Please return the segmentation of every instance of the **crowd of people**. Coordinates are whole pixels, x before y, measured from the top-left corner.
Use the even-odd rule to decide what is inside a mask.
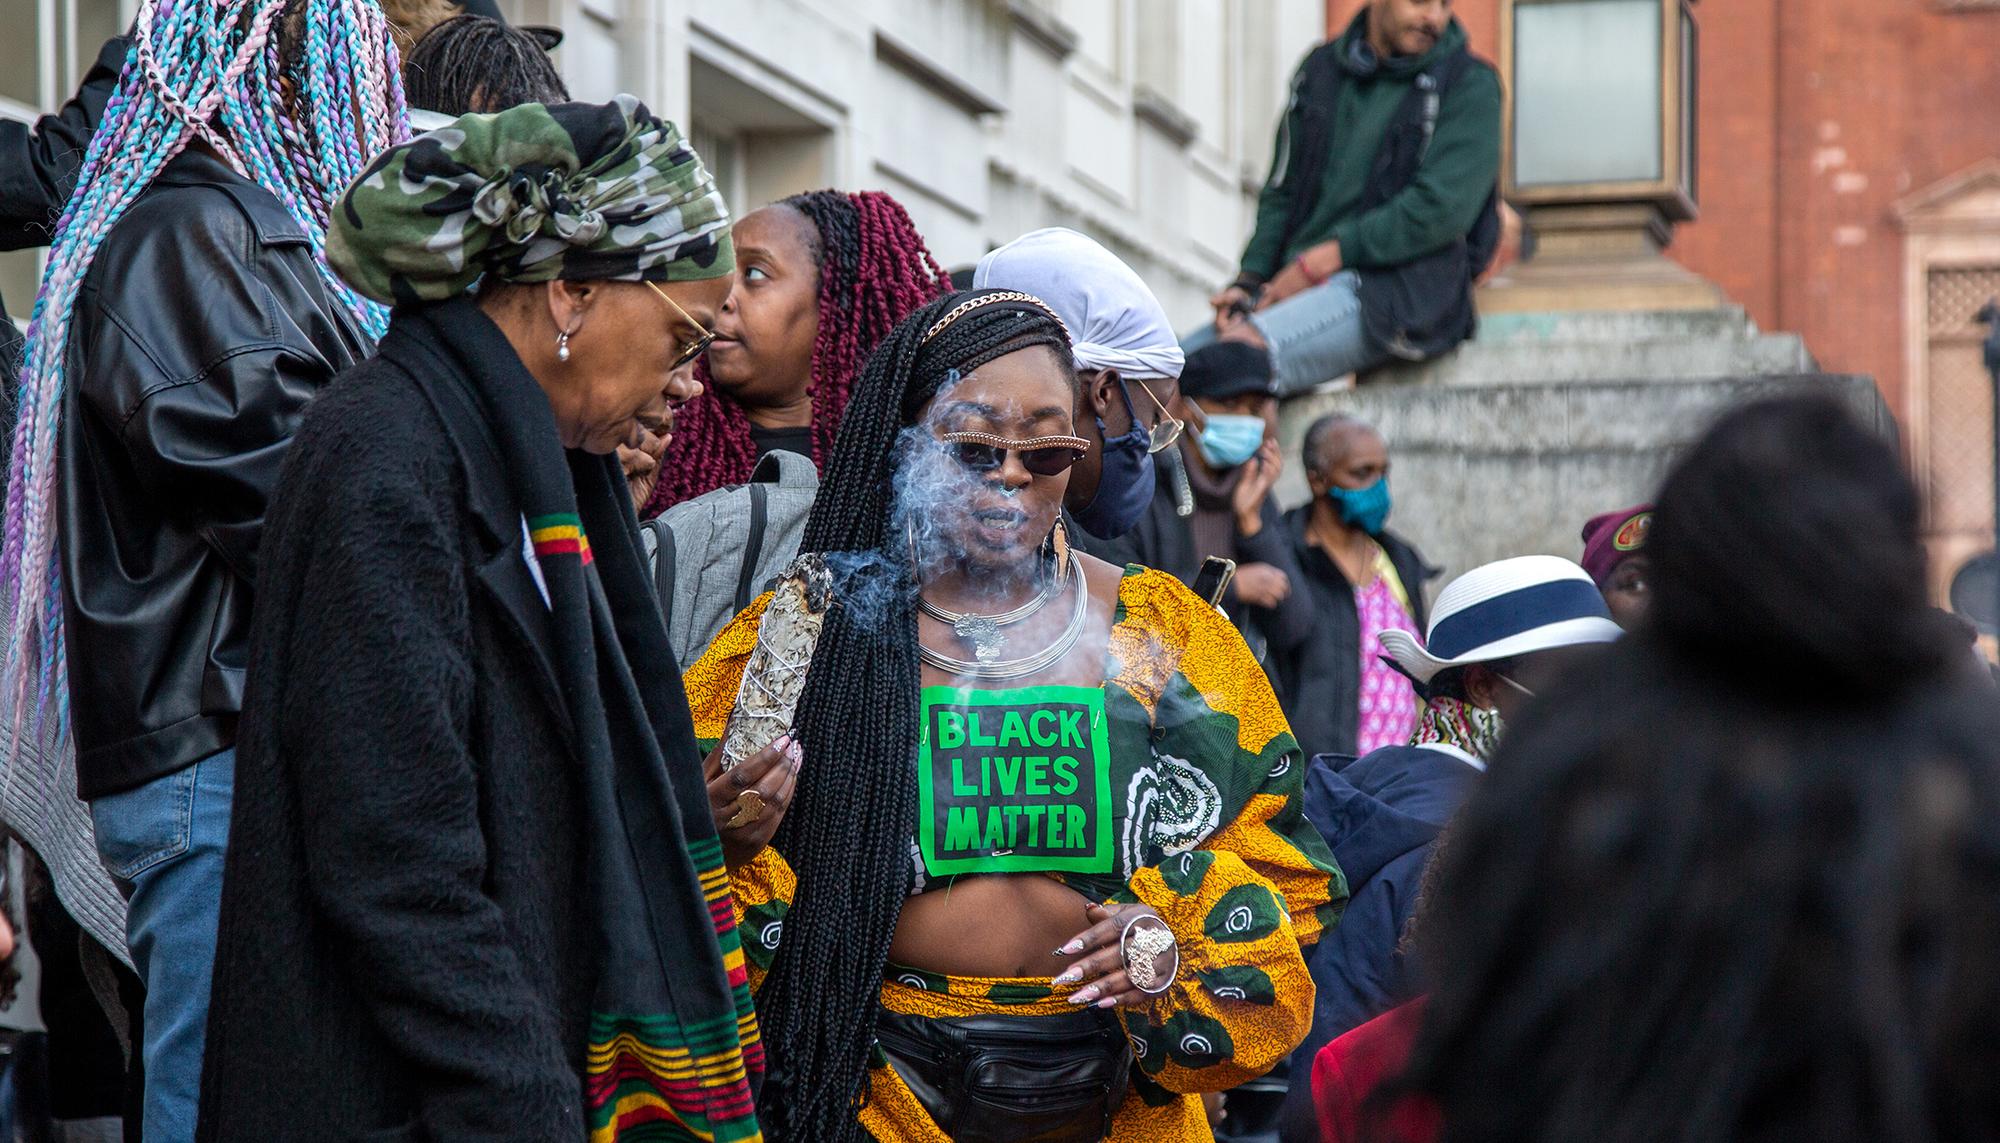
[[[25,853],[25,912],[0,915],[0,961],[31,942],[46,1030],[0,1070],[0,1138],[32,1140],[774,1140],[807,1143],[1995,1138],[2000,993],[2000,695],[1962,629],[1927,604],[1920,500],[1895,448],[1825,399],[1770,399],[1723,416],[1645,502],[1584,521],[1572,553],[1527,553],[1441,578],[1392,520],[1393,440],[1345,413],[1311,423],[1295,457],[1277,443],[1280,401],[1332,376],[1442,352],[1472,334],[1471,286],[1497,242],[1498,83],[1441,0],[1376,0],[1300,66],[1242,266],[1201,330],[1179,334],[1140,274],[1076,230],[1038,229],[988,251],[958,289],[902,206],[881,191],[812,190],[763,206],[728,202],[681,129],[633,98],[573,103],[550,54],[561,34],[446,0],[145,0],[61,112],[0,130],[0,245],[51,247],[26,337],[1,347],[12,414],[0,595],[0,819]],[[1274,491],[1292,464],[1311,497],[1284,511]]]

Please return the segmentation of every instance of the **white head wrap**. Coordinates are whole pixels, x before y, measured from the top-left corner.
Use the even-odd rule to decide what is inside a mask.
[[[1079,369],[1115,369],[1124,377],[1136,379],[1179,378],[1185,359],[1163,309],[1148,287],[1129,266],[1093,239],[1066,228],[1049,228],[1028,233],[983,256],[975,269],[973,289],[1000,288],[1024,291],[1045,301],[1068,326],[1074,339],[1073,352]]]

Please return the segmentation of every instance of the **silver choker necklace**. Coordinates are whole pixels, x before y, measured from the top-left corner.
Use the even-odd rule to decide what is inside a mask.
[[[1001,629],[1018,623],[1038,613],[1050,601],[1055,591],[1053,578],[1044,581],[1039,592],[1025,604],[1003,613],[991,614],[954,612],[931,603],[919,593],[918,605],[922,613],[951,626],[959,638],[973,644],[976,661],[983,664],[998,662],[1004,638]]]
[[[976,659],[971,661],[957,659],[919,644],[920,657],[928,664],[955,676],[994,680],[1011,680],[1035,674],[1060,661],[1075,647],[1085,626],[1090,598],[1079,557],[1072,551],[1069,555],[1069,576],[1052,578],[1052,582],[1033,601],[1002,615],[962,615],[931,606],[919,596],[919,610],[953,626],[954,632],[974,643]],[[1075,583],[1075,601],[1068,624],[1049,646],[1029,656],[1010,660],[1000,660],[1001,626],[1017,623],[1040,610],[1049,601],[1065,578]]]

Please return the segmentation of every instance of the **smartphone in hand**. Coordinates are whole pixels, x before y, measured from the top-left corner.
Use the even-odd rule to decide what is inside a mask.
[[[1205,560],[1193,586],[1194,593],[1212,607],[1219,607],[1223,596],[1237,569],[1236,561],[1210,555]]]

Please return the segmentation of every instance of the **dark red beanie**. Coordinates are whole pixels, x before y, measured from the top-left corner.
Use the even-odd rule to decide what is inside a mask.
[[[1619,511],[1607,513],[1594,517],[1584,525],[1581,534],[1584,546],[1580,563],[1601,590],[1621,563],[1643,549],[1651,525],[1653,508],[1650,503]]]

